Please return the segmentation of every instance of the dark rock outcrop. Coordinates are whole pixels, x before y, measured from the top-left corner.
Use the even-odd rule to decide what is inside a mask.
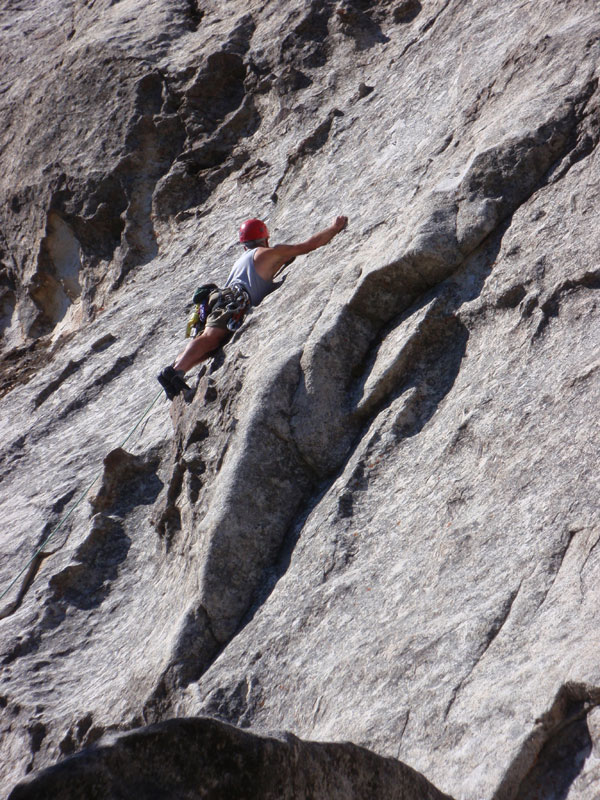
[[[253,734],[210,719],[197,718],[173,720],[115,736],[107,743],[100,742],[93,748],[71,757],[14,788],[8,800],[38,800],[51,797],[55,800],[116,800],[127,795],[146,800],[157,797],[215,800],[284,800],[305,797],[321,800],[351,800],[355,798],[377,797],[383,800],[451,800],[438,791],[417,772],[391,759],[384,759],[350,743],[326,743],[304,742],[289,734],[276,737]]]

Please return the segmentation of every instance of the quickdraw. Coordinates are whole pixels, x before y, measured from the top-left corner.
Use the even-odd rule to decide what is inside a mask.
[[[194,338],[203,330],[205,322],[209,312],[209,302],[210,294],[219,288],[213,283],[200,286],[195,292],[191,301],[196,305],[187,321],[186,330],[186,338]]]
[[[226,324],[229,331],[234,332],[240,328],[246,313],[251,304],[249,295],[245,287],[238,283],[234,283],[230,288],[233,294],[232,300],[225,306],[227,312],[231,313],[231,317]]]

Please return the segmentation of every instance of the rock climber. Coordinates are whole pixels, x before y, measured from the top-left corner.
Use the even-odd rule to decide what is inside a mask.
[[[269,232],[265,223],[258,219],[249,219],[240,226],[239,239],[244,248],[244,254],[235,262],[223,289],[211,285],[205,308],[206,316],[200,331],[179,354],[173,364],[165,368],[156,376],[170,401],[182,391],[190,388],[184,380],[184,375],[230,339],[233,333],[240,325],[249,308],[258,305],[264,297],[276,288],[273,280],[279,270],[300,255],[306,254],[329,243],[347,224],[347,216],[337,216],[331,225],[299,244],[289,244],[269,245]]]

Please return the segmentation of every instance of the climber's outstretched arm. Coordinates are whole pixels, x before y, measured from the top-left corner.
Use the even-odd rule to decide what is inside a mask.
[[[254,257],[254,266],[259,275],[266,280],[272,280],[283,265],[292,260],[297,256],[309,253],[328,243],[342,230],[346,227],[348,220],[346,216],[338,216],[332,225],[320,232],[315,234],[305,241],[298,244],[282,244],[271,247],[257,247]]]

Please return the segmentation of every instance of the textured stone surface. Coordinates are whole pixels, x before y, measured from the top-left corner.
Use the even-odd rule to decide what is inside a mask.
[[[395,760],[383,758],[350,743],[306,743],[289,734],[277,736],[258,736],[210,719],[197,718],[168,721],[117,736],[77,755],[71,757],[17,787],[10,795],[11,800],[30,800],[53,797],[87,800],[93,797],[114,798],[133,796],[142,799],[160,797],[229,799],[236,798],[275,800],[304,797],[326,800],[350,800],[354,798],[375,797],[392,800],[449,800],[415,771]]]
[[[306,740],[351,742],[414,767],[443,792],[468,800],[549,797],[592,798],[600,791],[598,744],[598,504],[599,246],[597,241],[600,23],[593,0],[526,2],[273,3],[250,9],[233,4],[126,0],[27,4],[12,0],[1,13],[0,246],[2,307],[1,592],[96,478],[88,494],[0,601],[0,775],[9,790],[26,775],[98,742],[103,733],[206,713],[243,728],[286,730]],[[191,295],[198,283],[223,280],[235,256],[235,227],[249,215],[267,219],[275,241],[299,240],[328,224],[337,212],[349,214],[350,227],[327,247],[297,261],[228,346],[197,373],[190,396],[155,405],[131,438],[126,438],[158,391],[153,375],[178,351]]]

